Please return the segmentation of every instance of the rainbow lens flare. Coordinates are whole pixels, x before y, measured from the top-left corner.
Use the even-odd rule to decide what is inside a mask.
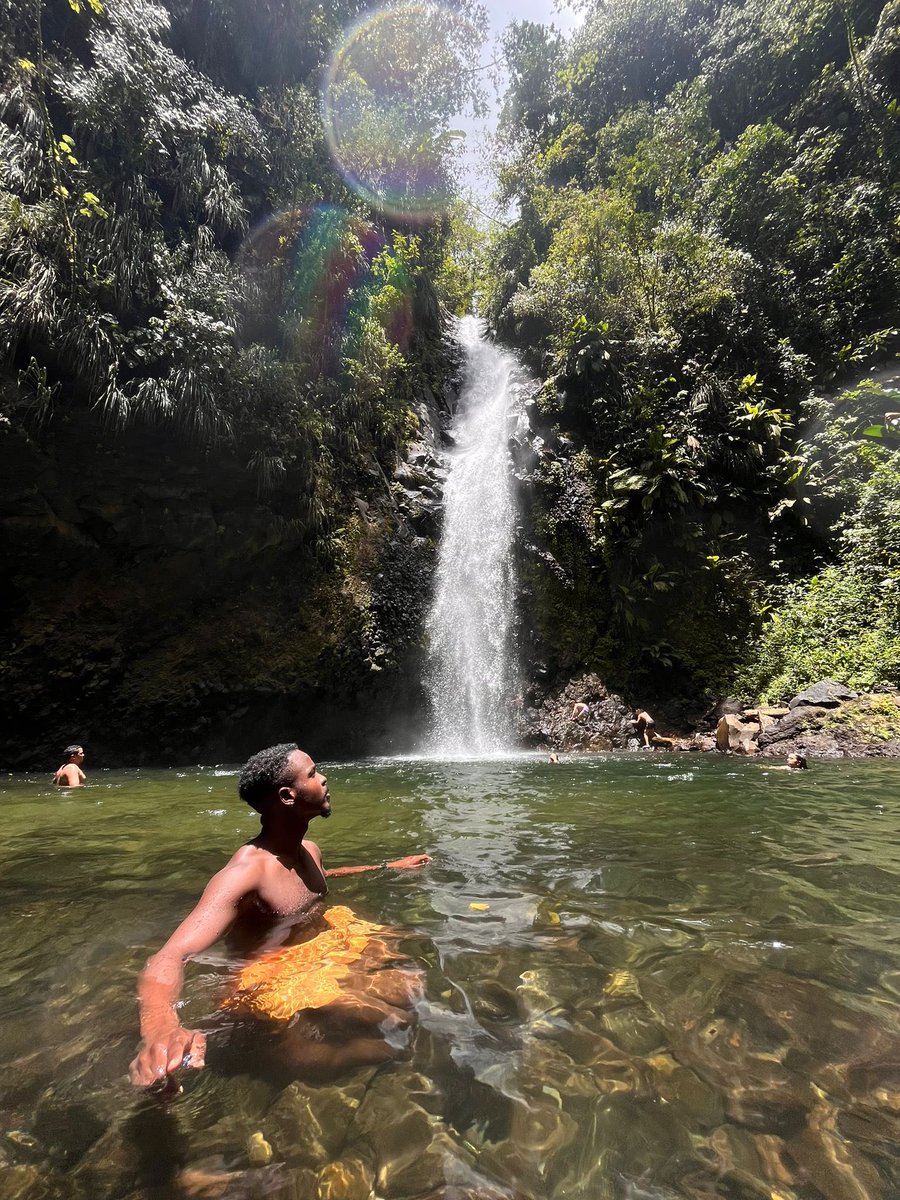
[[[341,358],[354,353],[354,343],[365,320],[376,319],[391,342],[403,349],[411,329],[411,280],[397,267],[385,234],[359,216],[336,206],[316,204],[275,214],[254,229],[243,244],[238,260],[245,279],[245,309],[242,332],[246,341],[277,346],[290,361],[305,362],[328,373],[338,369]]]
[[[424,3],[401,3],[367,13],[348,30],[332,58],[323,90],[323,120],[331,155],[344,180],[376,210],[409,222],[425,221],[445,211],[454,198],[453,164],[463,133],[445,126],[463,108],[463,76],[476,67],[481,35],[469,19],[446,8]]]

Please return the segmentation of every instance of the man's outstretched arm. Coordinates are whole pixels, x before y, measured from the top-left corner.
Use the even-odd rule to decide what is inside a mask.
[[[340,867],[327,869],[322,864],[321,853],[317,844],[305,839],[304,845],[325,877],[337,877],[385,869],[412,869],[426,864],[432,861],[431,856],[426,854],[416,854],[378,864]]]
[[[410,869],[424,865],[432,861],[431,855],[423,854],[418,854],[386,862],[382,864],[352,866],[324,869],[324,874],[329,877],[348,875],[384,869]]]
[[[162,1081],[182,1064],[186,1056],[190,1056],[190,1067],[199,1068],[205,1064],[205,1035],[181,1026],[175,1007],[181,993],[184,961],[192,955],[202,952],[222,936],[234,920],[239,900],[256,886],[255,873],[250,864],[230,863],[211,879],[195,907],[156,954],[151,957],[139,979],[137,988],[140,1011],[141,1046],[130,1066],[130,1077],[134,1086],[145,1087]]]

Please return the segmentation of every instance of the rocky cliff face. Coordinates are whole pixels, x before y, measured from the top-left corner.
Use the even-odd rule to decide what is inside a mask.
[[[95,766],[238,760],[265,744],[298,738],[321,756],[407,748],[415,742],[423,706],[419,688],[422,620],[428,600],[442,485],[441,434],[456,398],[450,386],[438,397],[423,383],[417,400],[420,433],[391,479],[374,462],[348,497],[326,552],[313,554],[295,514],[299,482],[289,475],[264,494],[234,452],[200,453],[159,431],[134,428],[113,436],[95,412],[70,409],[31,433],[0,426],[0,536],[3,548],[4,651],[0,762],[8,768],[53,768],[66,742],[83,741]]]

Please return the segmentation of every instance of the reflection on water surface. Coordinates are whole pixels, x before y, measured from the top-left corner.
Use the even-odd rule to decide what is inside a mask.
[[[0,1055],[4,1065],[0,1197],[277,1196],[328,1200],[386,1198],[628,1200],[716,1197],[779,1200],[890,1200],[900,1194],[900,925],[900,766],[890,763],[824,763],[795,776],[753,762],[650,754],[585,758],[551,766],[536,757],[482,763],[406,761],[327,765],[336,817],[312,830],[329,866],[370,861],[427,849],[436,859],[424,872],[373,873],[333,880],[332,900],[402,932],[402,949],[425,970],[425,994],[404,1060],[356,1070],[325,1086],[289,1080],[265,1052],[266,1030],[229,1027],[217,1006],[234,965],[220,944],[189,967],[183,1023],[211,1030],[207,1071],[186,1076],[184,1093],[165,1104],[133,1093],[124,1078],[136,1042],[135,975],[195,900],[207,878],[256,827],[228,770],[92,773],[88,790],[55,794],[43,780],[9,780],[3,787],[2,903],[6,946],[0,982]]]

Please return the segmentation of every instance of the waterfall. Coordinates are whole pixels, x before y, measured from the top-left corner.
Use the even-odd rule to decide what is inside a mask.
[[[515,524],[515,511],[508,443],[516,398],[526,381],[514,357],[486,341],[477,318],[467,317],[460,320],[458,336],[465,354],[463,386],[452,434],[453,443],[444,495],[444,520],[439,549],[434,596],[426,627],[429,641],[430,661],[426,682],[433,710],[429,752],[441,755],[481,755],[510,749],[514,741],[512,710],[518,684],[511,638],[514,624],[516,585],[512,552]]]

